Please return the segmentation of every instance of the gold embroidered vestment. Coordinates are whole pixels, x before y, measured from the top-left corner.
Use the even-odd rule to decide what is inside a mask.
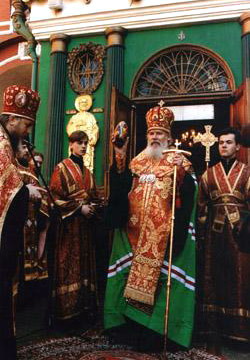
[[[3,227],[7,212],[12,201],[17,193],[23,185],[23,183],[20,175],[15,164],[15,160],[9,137],[6,132],[0,124],[0,160],[1,158],[0,167],[0,228],[0,240],[1,236]]]
[[[173,171],[174,167],[170,159],[170,155],[165,155],[163,159],[157,160],[149,159],[144,151],[133,159],[130,165],[131,170],[134,176],[132,188],[129,194],[129,209],[128,236],[134,255],[124,295],[127,298],[148,304],[153,306],[159,277],[167,246],[171,223],[172,188],[173,182]],[[183,178],[185,172],[183,168],[179,168],[177,176],[178,186]]]

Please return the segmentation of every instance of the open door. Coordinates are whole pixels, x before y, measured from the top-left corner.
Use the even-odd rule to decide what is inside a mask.
[[[246,80],[245,82],[241,84],[235,92],[234,94],[234,98],[233,102],[231,106],[231,125],[234,127],[238,128],[240,130],[242,126],[248,123],[249,123],[250,112],[249,111],[249,102],[248,95],[249,91],[248,90],[250,87]],[[245,163],[249,163],[250,157],[249,151],[247,148],[241,147],[238,158],[241,161]]]
[[[112,166],[114,159],[114,155],[113,146],[111,142],[111,137],[114,131],[115,127],[120,121],[124,121],[127,123],[129,132],[129,145],[127,158],[129,162],[135,155],[136,145],[136,108],[133,102],[128,98],[124,95],[119,92],[115,87],[112,87],[111,97],[110,114],[110,122],[109,145],[109,155],[108,153],[109,169]],[[105,198],[108,198],[109,194],[109,170],[105,172]]]

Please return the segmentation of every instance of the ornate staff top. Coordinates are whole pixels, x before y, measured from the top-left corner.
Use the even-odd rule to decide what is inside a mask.
[[[206,149],[205,162],[206,160],[207,168],[210,161],[210,147],[214,145],[218,140],[218,138],[212,133],[211,132],[212,126],[210,125],[205,125],[205,133],[202,134],[200,133],[193,139],[194,143],[201,142],[201,143]]]
[[[162,153],[164,154],[170,152],[180,153],[184,154],[188,156],[191,156],[192,155],[191,152],[179,149],[179,147],[181,144],[182,143],[177,140],[179,139],[176,139],[174,144],[175,146],[175,148],[163,150]]]

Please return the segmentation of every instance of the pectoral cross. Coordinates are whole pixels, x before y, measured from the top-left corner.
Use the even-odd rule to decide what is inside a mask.
[[[214,145],[218,140],[218,138],[212,133],[211,132],[212,126],[210,125],[206,125],[205,128],[205,133],[201,134],[200,133],[193,139],[194,143],[199,142],[205,147],[206,151],[205,159],[207,166],[208,167],[210,160],[210,147]]]

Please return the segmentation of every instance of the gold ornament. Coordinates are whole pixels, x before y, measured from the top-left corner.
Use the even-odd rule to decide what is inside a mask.
[[[205,159],[207,167],[208,167],[210,160],[210,147],[214,145],[218,140],[218,138],[211,132],[212,126],[210,125],[206,125],[205,127],[204,125],[205,131],[203,134],[200,134],[200,133],[193,139],[194,143],[199,142],[205,147],[206,151]]]
[[[89,110],[91,107],[93,102],[92,101],[92,97],[89,95],[81,95],[77,97],[75,101],[75,107],[77,111],[81,112]]]
[[[74,131],[80,130],[83,131],[87,134],[89,139],[87,147],[86,154],[83,156],[84,164],[93,174],[94,166],[94,148],[96,144],[99,137],[99,129],[95,119],[94,115],[87,111],[91,108],[92,104],[92,97],[89,95],[81,95],[76,98],[75,103],[75,107],[78,111],[78,113],[72,116],[69,121],[67,125],[66,130],[69,137]]]

